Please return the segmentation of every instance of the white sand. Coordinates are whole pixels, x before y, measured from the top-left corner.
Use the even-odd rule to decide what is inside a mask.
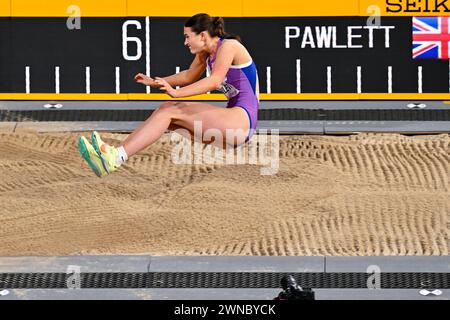
[[[178,165],[171,162],[172,144],[167,135],[144,151],[133,157],[118,171],[105,178],[98,179],[81,158],[76,147],[77,134],[1,133],[0,138],[0,237],[2,241],[0,256],[19,255],[123,254],[182,255],[351,255],[448,255],[450,234],[450,138],[448,134],[408,137],[397,134],[362,134],[350,136],[281,136],[280,141],[280,165],[277,175],[261,176],[259,165]],[[126,135],[102,134],[106,142],[118,144]]]

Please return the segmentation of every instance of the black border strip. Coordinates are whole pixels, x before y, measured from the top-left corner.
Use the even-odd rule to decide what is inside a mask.
[[[414,288],[421,289],[450,289],[450,273],[380,273],[376,274],[364,273],[267,273],[245,272],[161,272],[138,273],[82,273],[78,274],[70,273],[0,273],[0,288],[9,289],[64,289],[76,284],[79,278],[79,288],[280,288],[281,278],[286,275],[292,275],[303,288],[361,288],[376,287],[378,283],[381,289],[410,289]]]

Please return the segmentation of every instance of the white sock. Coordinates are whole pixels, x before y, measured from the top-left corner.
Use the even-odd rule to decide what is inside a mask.
[[[128,156],[123,146],[120,146],[117,148],[118,152],[118,156],[116,161],[118,166],[122,165],[127,159],[128,161]]]

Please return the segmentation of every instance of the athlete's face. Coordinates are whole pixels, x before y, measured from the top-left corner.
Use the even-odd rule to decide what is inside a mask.
[[[196,54],[204,50],[205,48],[206,41],[205,32],[201,32],[200,34],[196,34],[196,33],[192,31],[190,27],[184,27],[184,36],[185,38],[184,45],[187,46],[192,54]]]

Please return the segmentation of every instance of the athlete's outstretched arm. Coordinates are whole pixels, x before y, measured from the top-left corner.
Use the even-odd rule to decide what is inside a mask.
[[[205,62],[206,57],[203,55],[197,54],[191,64],[189,68],[178,73],[179,74],[175,74],[162,78],[165,80],[173,87],[176,86],[185,86],[190,84],[198,80],[205,70],[206,68],[206,60]]]
[[[212,71],[210,77],[207,77],[181,88],[177,90],[173,89],[170,84],[165,79],[157,77],[155,78],[155,82],[161,85],[161,90],[165,90],[170,96],[177,98],[187,97],[202,94],[217,89],[222,84],[234,58],[236,50],[236,45],[232,41],[228,42],[224,42],[218,50]]]
[[[182,71],[178,73],[162,78],[169,83],[172,87],[179,86],[185,86],[190,84],[198,80],[205,70],[206,66],[205,56],[201,56],[197,54],[190,66],[190,68]],[[136,82],[156,88],[162,87],[154,79],[144,74],[140,73],[135,76]]]

